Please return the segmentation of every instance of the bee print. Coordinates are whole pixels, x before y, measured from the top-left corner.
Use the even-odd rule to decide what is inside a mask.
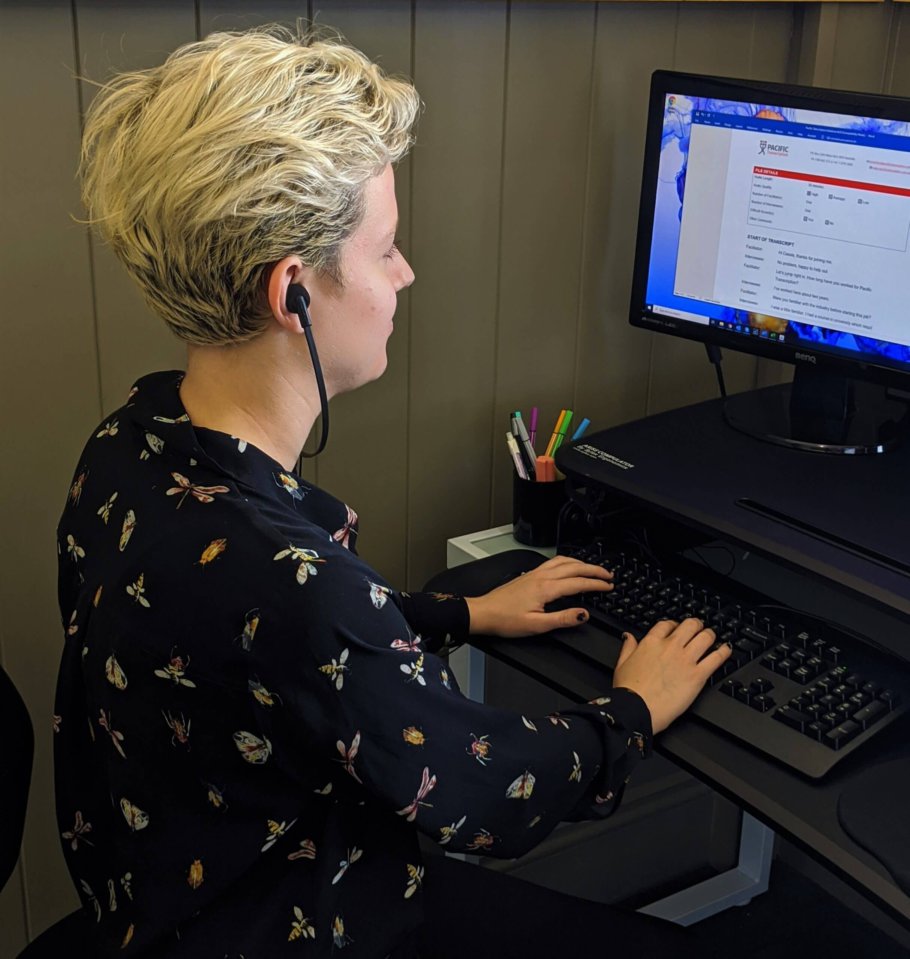
[[[294,477],[284,472],[273,473],[274,481],[278,487],[284,490],[296,501],[302,500],[304,496],[304,492],[300,487],[300,485]]]
[[[362,851],[355,846],[347,851],[347,856],[339,862],[339,870],[333,879],[331,884],[336,885],[341,879],[353,863],[360,859],[362,855]]]
[[[89,471],[84,468],[78,475],[72,485],[69,492],[69,499],[73,506],[78,506]]]
[[[485,829],[481,828],[474,836],[470,843],[467,844],[466,848],[472,851],[485,850],[491,848],[497,837],[493,836],[490,832]]]
[[[603,705],[609,704],[611,701],[611,697],[607,696],[601,696],[596,698],[589,701],[589,704],[598,706]]]
[[[235,638],[235,642],[239,641],[243,650],[248,653],[251,649],[260,620],[259,609],[255,608],[248,611],[245,615],[244,627],[241,635]]]
[[[85,552],[83,548],[79,546],[72,534],[67,534],[67,550],[74,562],[85,558]]]
[[[416,680],[421,686],[426,686],[426,681],[423,675],[424,665],[424,655],[421,653],[415,662],[408,664],[401,664],[400,669],[402,672],[406,673],[408,677],[406,682],[412,682]]]
[[[382,609],[391,594],[391,590],[387,587],[382,586],[372,582],[368,581],[370,592],[370,598],[375,608]]]
[[[227,538],[222,538],[211,541],[203,551],[197,565],[204,566],[212,562],[216,559],[227,549]]]
[[[282,820],[280,823],[274,820],[267,820],[267,827],[268,833],[264,844],[261,849],[262,853],[266,851],[270,848],[293,827],[297,820],[295,817],[289,824]]]
[[[390,647],[395,650],[405,652],[420,652],[420,644],[422,640],[420,636],[416,636],[412,639],[404,640],[397,638],[391,642]]]
[[[108,905],[109,911],[113,912],[117,910],[117,902],[115,886],[113,879],[108,879],[107,883],[108,893]]]
[[[328,782],[324,787],[314,790],[315,793],[324,796],[330,795],[332,791],[333,787],[332,782]]]
[[[353,739],[350,747],[346,747],[343,741],[338,740],[336,744],[336,748],[343,758],[339,761],[343,763],[345,771],[349,773],[356,781],[362,783],[353,766],[359,748],[361,737],[360,731],[357,731]]]
[[[122,940],[120,948],[123,949],[130,943],[133,937],[135,929],[135,925],[132,923],[130,923]]]
[[[132,885],[131,887],[132,876],[130,872],[126,872],[120,879],[120,883],[128,899],[132,901]]]
[[[172,647],[171,654],[171,658],[165,668],[153,670],[156,677],[169,680],[175,684],[191,688],[195,688],[196,684],[192,681],[186,678],[184,674],[190,663],[191,659],[188,655],[185,661]]]
[[[299,547],[289,544],[288,549],[282,550],[273,557],[274,562],[289,557],[298,563],[296,581],[301,585],[305,584],[309,576],[314,576],[318,573],[315,563],[325,563],[325,559],[320,559],[317,552],[313,550]]]
[[[85,898],[94,911],[96,916],[96,921],[100,923],[102,916],[102,908],[90,885],[84,880],[80,878],[80,884]]]
[[[318,667],[319,671],[328,676],[329,680],[334,683],[336,689],[341,690],[343,686],[344,673],[350,669],[346,664],[349,654],[349,648],[344,648],[338,658],[339,659],[332,658],[330,663],[322,665]]]
[[[629,746],[634,745],[642,755],[644,755],[645,749],[645,736],[640,732],[634,731],[626,744]]]
[[[62,721],[62,717],[55,713],[52,717],[52,727],[54,733],[59,733],[61,727]]]
[[[92,601],[94,607],[97,608],[100,602],[103,590],[103,584],[97,588]]]
[[[429,595],[433,597],[437,602],[441,602],[451,600],[456,598],[456,594],[439,592],[431,592]]]
[[[405,742],[411,745],[423,745],[425,742],[425,736],[420,728],[413,726],[402,729],[402,735]]]
[[[440,680],[444,688],[451,691],[451,685],[449,675],[446,669],[442,668],[440,671]]]
[[[114,491],[111,495],[102,505],[97,511],[97,515],[101,517],[104,524],[107,525],[109,521],[112,508],[118,496],[118,492]]]
[[[175,747],[178,743],[186,747],[188,752],[190,748],[189,741],[189,737],[191,721],[186,720],[181,712],[179,719],[173,717],[171,713],[162,711],[162,715],[167,725],[172,730],[171,745]]]
[[[457,834],[458,830],[462,827],[466,820],[466,815],[464,815],[457,821],[445,826],[441,827],[440,832],[440,838],[437,842],[441,845],[448,844]]]
[[[107,681],[117,689],[122,691],[126,689],[128,681],[126,675],[120,666],[113,652],[105,663],[105,674]]]
[[[226,810],[228,806],[224,798],[222,790],[214,784],[203,782],[203,784],[206,788],[207,792],[207,799],[215,809]]]
[[[62,838],[70,843],[70,846],[73,851],[77,851],[80,841],[89,846],[94,844],[85,836],[92,831],[92,824],[83,820],[82,811],[76,810],[74,819],[75,819],[73,828],[61,833]]]
[[[424,866],[416,866],[409,863],[406,865],[408,877],[407,884],[404,893],[404,898],[408,899],[415,893],[420,886],[422,882],[424,874]]]
[[[313,860],[316,856],[316,847],[312,839],[308,838],[300,841],[299,846],[300,848],[287,855],[288,860],[305,859]]]
[[[201,860],[197,858],[190,865],[187,877],[187,881],[190,887],[195,890],[201,887],[204,880],[204,872]]]
[[[266,737],[260,738],[249,732],[241,730],[234,733],[233,738],[236,746],[241,755],[247,762],[257,765],[264,764],[268,759],[272,750],[271,742]]]
[[[114,747],[121,757],[125,759],[126,757],[124,750],[121,744],[124,739],[124,735],[120,732],[112,727],[110,717],[110,713],[105,713],[104,709],[100,709],[100,715],[97,723],[108,732]]]
[[[530,720],[523,716],[522,717],[522,722],[526,728],[534,732],[538,732],[537,726]]]
[[[104,425],[100,431],[96,434],[96,438],[102,438],[106,436],[113,436],[117,435],[119,426],[118,420],[114,419]]]
[[[77,610],[73,610],[66,631],[67,635],[72,636],[78,632],[79,627],[77,621]]]
[[[558,712],[554,712],[547,717],[554,726],[561,726],[567,730],[569,727],[569,720],[561,716]]]
[[[255,678],[250,678],[248,681],[248,688],[256,700],[264,706],[270,707],[281,700],[279,695],[271,692]]]
[[[128,544],[136,525],[136,514],[132,509],[128,509],[124,517],[119,540],[119,551],[123,552]]]
[[[244,453],[248,445],[247,441],[232,435],[231,438],[237,442],[237,448],[239,453]]]
[[[287,940],[290,942],[301,938],[306,939],[306,938],[315,939],[315,929],[308,918],[305,917],[300,907],[294,905],[293,910],[295,918],[291,924],[291,930]]]
[[[544,818],[541,816],[535,816],[528,824],[528,829],[532,829]]]
[[[595,795],[595,804],[602,804],[606,803],[610,801],[614,798],[614,794],[612,790],[603,795]]]
[[[506,797],[514,799],[530,799],[536,779],[534,775],[526,770],[510,784],[506,791]]]
[[[130,829],[135,832],[143,829],[147,827],[149,823],[149,815],[138,807],[132,804],[127,798],[123,797],[119,800],[122,813]]]
[[[421,778],[421,782],[416,795],[412,802],[404,808],[397,810],[397,814],[401,816],[405,816],[408,822],[413,822],[417,814],[418,808],[422,806],[431,808],[433,805],[424,801],[425,797],[434,789],[437,782],[435,774],[431,776],[427,767],[424,767]]]
[[[350,540],[352,533],[356,532],[356,525],[358,521],[358,516],[349,506],[345,506],[346,510],[346,518],[343,526],[337,530],[332,535],[332,539],[337,542],[345,548],[350,548]]]
[[[333,920],[332,927],[333,945],[337,948],[341,949],[349,943],[353,941],[345,932],[345,928],[343,920],[340,915],[336,915]]]
[[[153,417],[154,421],[172,425],[190,422],[189,415],[185,413],[176,418],[171,418],[157,415]]]
[[[181,507],[187,496],[191,494],[199,503],[210,503],[214,501],[214,495],[229,492],[229,488],[223,485],[205,486],[194,484],[188,478],[177,472],[171,472],[172,477],[178,485],[170,488],[166,492],[167,496],[180,495],[177,505],[177,510]]]
[[[152,452],[159,455],[163,452],[164,446],[164,441],[158,436],[147,431],[145,434],[145,439]]]
[[[477,759],[480,764],[485,766],[491,761],[489,755],[492,744],[488,741],[489,735],[478,737],[474,734],[470,733],[473,741],[465,751],[470,755]]]
[[[582,771],[581,762],[577,753],[573,751],[574,763],[572,770],[569,777],[569,781],[579,782],[580,784],[582,777]]]
[[[150,608],[150,602],[145,596],[144,577],[144,573],[140,573],[136,581],[126,587],[126,592],[133,597],[135,601],[146,608]]]

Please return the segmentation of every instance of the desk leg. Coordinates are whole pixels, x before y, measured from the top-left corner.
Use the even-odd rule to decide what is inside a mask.
[[[739,860],[735,868],[641,908],[639,912],[672,921],[683,926],[688,926],[735,905],[740,906],[748,904],[753,897],[767,891],[768,887],[773,848],[774,832],[743,811],[740,843]]]
[[[466,697],[477,702],[484,702],[485,688],[485,654],[479,650],[469,645],[463,645],[449,655],[449,662],[463,692]]]

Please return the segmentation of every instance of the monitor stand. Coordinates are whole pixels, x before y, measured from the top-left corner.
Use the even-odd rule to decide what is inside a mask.
[[[731,427],[767,442],[811,452],[858,455],[884,453],[901,443],[910,427],[908,403],[888,396],[884,387],[854,380],[839,374],[798,366],[792,384],[784,388],[773,388],[732,395],[724,400],[724,418]]]

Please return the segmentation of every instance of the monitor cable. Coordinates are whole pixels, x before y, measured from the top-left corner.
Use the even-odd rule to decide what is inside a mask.
[[[721,364],[722,362],[722,356],[720,348],[716,344],[705,343],[706,352],[709,360],[714,367],[716,374],[721,398],[725,399],[727,395],[725,385]]]

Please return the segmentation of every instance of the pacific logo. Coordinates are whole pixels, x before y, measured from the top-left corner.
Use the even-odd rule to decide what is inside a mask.
[[[766,140],[761,140],[759,144],[759,155],[774,156],[789,156],[789,149],[788,145],[777,144]]]

